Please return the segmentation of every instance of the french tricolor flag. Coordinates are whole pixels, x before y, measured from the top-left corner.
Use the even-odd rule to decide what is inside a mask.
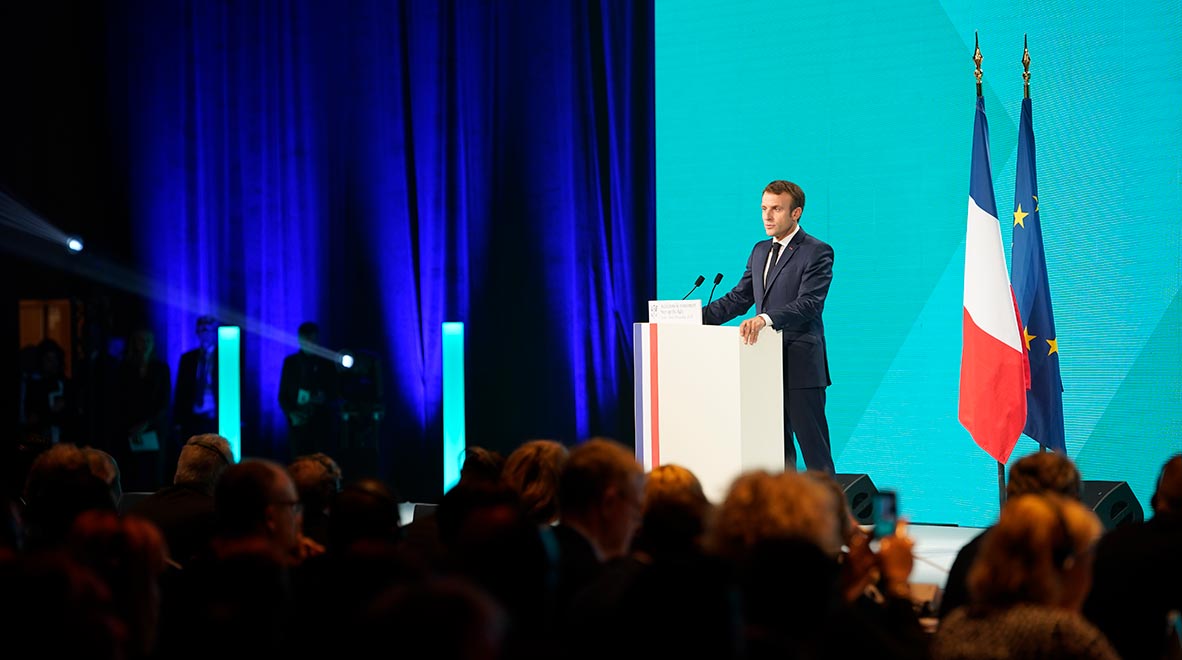
[[[1029,387],[1029,369],[1016,303],[1008,275],[992,182],[984,99],[977,97],[973,142],[965,260],[963,331],[959,405],[959,419],[976,443],[1000,463],[1007,461],[1023,429],[1026,418],[1026,391]]]

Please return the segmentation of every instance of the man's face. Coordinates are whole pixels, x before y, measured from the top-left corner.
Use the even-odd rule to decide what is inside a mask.
[[[794,201],[791,195],[787,193],[774,194],[766,191],[762,197],[761,211],[766,234],[778,240],[784,238],[796,228],[802,212],[802,208],[793,208]]]
[[[217,345],[217,328],[216,324],[201,324],[197,326],[197,332],[200,343],[202,347],[207,349],[212,348]]]
[[[298,541],[302,526],[302,506],[299,501],[298,493],[289,475],[283,470],[275,469],[276,483],[272,494],[268,522],[271,538],[279,550],[285,553],[294,552],[298,546]]]

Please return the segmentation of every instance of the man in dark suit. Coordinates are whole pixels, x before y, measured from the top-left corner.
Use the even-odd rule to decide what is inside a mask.
[[[763,192],[761,209],[765,233],[773,239],[759,242],[754,246],[742,278],[732,291],[703,309],[703,319],[705,324],[718,325],[746,313],[754,304],[757,314],[740,324],[740,336],[747,345],[757,342],[761,329],[768,327],[780,333],[783,344],[783,359],[785,427],[784,440],[786,466],[796,466],[796,456],[793,437],[798,441],[807,468],[835,472],[825,411],[825,389],[830,383],[822,314],[832,277],[833,249],[827,244],[805,233],[799,225],[806,197],[800,187],[792,182],[777,180],[768,184]]]
[[[298,335],[300,350],[286,357],[283,364],[280,378],[278,399],[289,425],[289,446],[293,460],[300,456],[333,449],[327,445],[331,432],[333,414],[330,407],[336,395],[336,378],[335,364],[315,353],[319,339],[318,326],[312,322],[305,322],[299,326]]]
[[[174,403],[174,422],[176,430],[176,444],[184,444],[191,436],[218,432],[217,405],[218,375],[217,322],[212,316],[200,316],[197,321],[196,330],[201,346],[182,354],[178,367]]]
[[[1092,588],[1082,612],[1105,634],[1122,658],[1174,658],[1179,651],[1177,640],[1171,640],[1168,619],[1170,612],[1182,610],[1182,562],[1177,561],[1182,554],[1182,454],[1175,454],[1163,466],[1151,503],[1154,517],[1146,522],[1120,526],[1102,537],[1095,550]]]
[[[183,565],[212,538],[216,521],[214,498],[215,487],[223,472],[235,462],[227,439],[214,434],[192,436],[181,450],[172,485],[161,489],[130,506],[125,513],[141,516],[155,523],[166,539],[172,560]]]

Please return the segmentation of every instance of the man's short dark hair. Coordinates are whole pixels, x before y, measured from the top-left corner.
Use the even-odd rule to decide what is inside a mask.
[[[213,326],[217,326],[218,322],[212,315],[202,315],[197,318],[196,325],[197,329],[199,330],[204,327]]]
[[[319,335],[319,326],[314,322],[308,321],[301,324],[298,328],[298,336],[302,339],[310,339]]]
[[[784,180],[774,180],[764,188],[763,193],[770,193],[778,195],[787,193],[792,197],[793,205],[789,210],[790,211],[796,208],[804,209],[805,203],[805,194],[798,184]]]
[[[281,471],[282,467],[262,459],[247,459],[226,469],[217,483],[215,493],[215,505],[220,529],[227,537],[241,537],[256,533],[265,525],[268,505],[272,503],[274,491],[278,480],[277,469]]]

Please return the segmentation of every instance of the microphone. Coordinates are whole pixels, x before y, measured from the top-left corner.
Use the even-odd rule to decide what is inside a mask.
[[[693,293],[697,288],[703,284],[705,280],[704,276],[699,275],[696,280],[694,285],[688,293],[683,296],[682,300],[687,299],[689,295]]]
[[[710,293],[708,304],[712,301],[713,294],[716,288],[722,280],[724,276],[720,273],[717,273],[713,280],[713,286]]]

